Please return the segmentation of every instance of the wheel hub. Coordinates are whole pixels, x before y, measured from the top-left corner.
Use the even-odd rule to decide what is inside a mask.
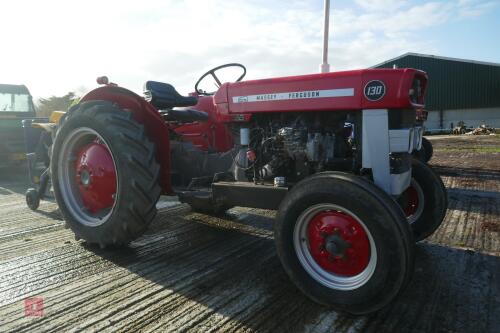
[[[84,169],[83,168],[80,174],[80,182],[83,186],[87,187],[90,183],[90,174],[88,170]]]
[[[350,243],[346,242],[339,234],[335,233],[326,237],[325,238],[325,248],[328,253],[335,257],[336,256],[341,257],[339,258],[344,258],[346,254],[346,250],[351,246]]]
[[[312,257],[321,268],[329,272],[345,276],[354,276],[361,273],[368,265],[370,258],[370,243],[367,234],[359,222],[348,214],[338,211],[324,211],[315,215],[309,222],[307,234],[309,243],[309,250]]]
[[[110,151],[104,144],[95,141],[82,147],[78,152],[75,164],[76,174],[76,184],[80,193],[83,204],[86,209],[94,214],[104,209],[111,208],[114,203],[114,198],[116,191],[116,173],[112,157]]]
[[[419,204],[419,198],[417,190],[411,185],[410,185],[404,193],[406,199],[406,203],[404,206],[404,211],[406,216],[408,217],[413,215],[417,212]]]

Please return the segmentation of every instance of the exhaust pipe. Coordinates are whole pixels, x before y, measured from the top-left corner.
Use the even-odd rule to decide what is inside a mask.
[[[328,63],[328,48],[329,28],[329,24],[330,4],[330,0],[325,0],[324,3],[324,21],[323,42],[323,56],[322,63],[320,66],[320,71],[321,73],[325,73],[330,72],[330,66]]]

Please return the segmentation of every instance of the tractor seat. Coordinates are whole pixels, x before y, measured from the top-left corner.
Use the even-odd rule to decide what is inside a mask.
[[[165,83],[153,81],[147,81],[144,86],[144,91],[145,99],[158,109],[162,110],[165,109],[169,109],[175,107],[183,107],[192,106],[196,105],[198,101],[196,97],[185,97],[179,94],[172,85]]]

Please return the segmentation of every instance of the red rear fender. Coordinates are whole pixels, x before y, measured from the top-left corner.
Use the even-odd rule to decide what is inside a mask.
[[[126,89],[115,86],[104,86],[91,91],[81,99],[82,102],[100,100],[112,102],[120,106],[123,110],[132,112],[135,120],[144,125],[148,138],[156,145],[156,156],[157,160],[160,164],[161,169],[160,174],[160,184],[165,194],[172,193],[170,178],[170,162],[169,129],[157,110],[140,96]]]

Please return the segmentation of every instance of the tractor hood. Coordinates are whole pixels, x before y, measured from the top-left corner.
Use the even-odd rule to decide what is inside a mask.
[[[424,108],[424,96],[427,83],[427,76],[425,72],[414,69],[407,68],[405,69],[370,69],[316,74],[247,81],[224,84],[214,96],[214,100],[221,115],[240,114],[262,112],[337,110],[382,109],[397,108],[401,109],[410,108]]]

